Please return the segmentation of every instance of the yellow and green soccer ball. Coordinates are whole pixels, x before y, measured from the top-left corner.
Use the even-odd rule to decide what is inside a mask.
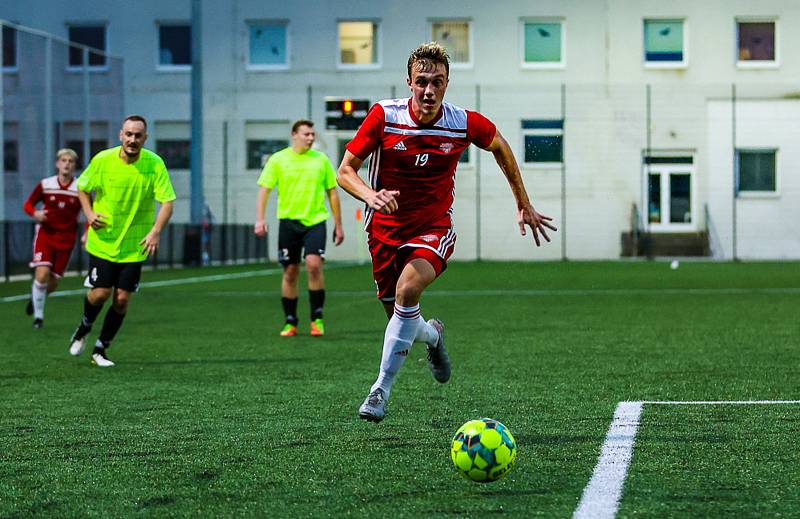
[[[489,418],[483,418],[467,422],[458,429],[452,441],[451,448],[451,458],[458,471],[467,478],[476,482],[492,482],[504,476],[513,468],[517,454],[516,442],[508,428],[496,420]]]

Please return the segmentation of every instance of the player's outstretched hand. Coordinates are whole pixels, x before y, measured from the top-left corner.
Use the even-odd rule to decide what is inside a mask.
[[[369,207],[378,212],[384,214],[390,214],[396,211],[399,206],[396,198],[400,195],[399,191],[382,189],[373,195],[366,198],[365,201]]]
[[[107,217],[100,213],[92,213],[91,215],[87,216],[87,220],[89,224],[93,229],[98,230],[103,228],[107,226],[107,222],[103,220]]]
[[[526,232],[525,225],[528,225],[532,230],[534,240],[537,246],[541,246],[539,232],[547,242],[551,241],[547,233],[546,228],[557,232],[557,228],[550,223],[552,218],[541,214],[536,211],[531,204],[527,204],[518,210],[518,222],[521,235],[525,236]]]
[[[264,221],[257,221],[254,225],[254,234],[260,237],[262,237],[266,235],[268,226]]]
[[[152,230],[139,243],[142,247],[142,252],[150,256],[154,255],[157,251],[159,245],[160,239],[160,232]]]

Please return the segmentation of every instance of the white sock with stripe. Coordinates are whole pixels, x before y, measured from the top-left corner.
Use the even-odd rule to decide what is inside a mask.
[[[418,319],[418,327],[415,342],[422,342],[435,347],[439,337],[437,329],[432,326],[420,315]]]
[[[35,279],[32,284],[31,295],[33,306],[35,319],[43,319],[44,315],[44,310],[47,293],[47,284],[38,283]]]
[[[388,399],[394,380],[410,351],[418,332],[420,316],[419,304],[409,307],[405,307],[395,304],[394,313],[386,327],[379,376],[369,391],[373,391],[378,388],[382,389]]]

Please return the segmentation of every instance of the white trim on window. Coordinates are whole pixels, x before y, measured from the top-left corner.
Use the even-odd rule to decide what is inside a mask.
[[[289,34],[290,21],[287,19],[249,19],[245,21],[246,30],[245,33],[245,68],[249,71],[284,71],[290,69],[291,57],[291,42]],[[278,64],[254,64],[250,62],[250,29],[252,25],[280,25],[284,27],[285,31],[285,42],[286,62]]]
[[[104,33],[104,37],[105,49],[97,49],[103,51],[103,55],[106,63],[102,65],[88,65],[87,67],[81,66],[71,65],[69,61],[70,50],[74,47],[67,46],[66,68],[64,69],[69,73],[82,73],[86,67],[90,73],[106,72],[110,70],[109,60],[109,47],[108,28],[109,22],[105,21],[82,21],[78,22],[66,21],[67,33],[67,41],[74,43],[69,40],[69,28],[102,28]]]
[[[19,42],[19,31],[8,25],[9,29],[13,30],[14,40],[14,49],[15,57],[13,66],[6,66],[2,65],[2,28],[7,26],[4,25],[0,27],[0,68],[3,74],[9,73],[10,74],[16,74],[19,70],[20,53]]]
[[[644,68],[649,69],[658,69],[662,70],[669,69],[684,69],[688,68],[689,60],[689,30],[687,18],[678,16],[674,17],[662,16],[647,16],[642,19],[642,50],[641,54]],[[646,46],[644,29],[647,21],[680,21],[682,25],[683,34],[682,51],[683,60],[679,61],[647,61],[646,56],[647,51]]]
[[[519,38],[520,67],[524,69],[536,70],[559,69],[566,69],[566,24],[564,18],[542,17],[524,17],[519,19],[519,28],[518,32]],[[561,36],[560,47],[560,61],[556,62],[530,62],[525,60],[525,25],[529,23],[542,23],[559,24]]]
[[[336,19],[336,39],[337,43],[336,52],[336,68],[340,70],[365,71],[378,70],[382,68],[382,54],[383,50],[382,33],[382,25],[380,19],[362,18],[349,18],[345,19]],[[375,51],[376,62],[372,63],[360,64],[341,63],[341,44],[339,32],[339,24],[349,22],[370,22],[374,25],[373,44]]]
[[[778,16],[738,16],[734,18],[734,40],[735,44],[734,51],[735,64],[738,69],[776,69],[780,67],[780,30]],[[774,43],[775,60],[739,60],[739,23],[773,23],[774,27]]]
[[[161,53],[160,28],[163,26],[187,26],[191,28],[191,22],[186,20],[168,20],[156,20],[155,25],[155,39],[156,43],[155,50],[155,55],[156,71],[166,73],[186,73],[191,72],[192,67],[191,64],[161,64]],[[191,37],[190,39],[190,50],[191,48]]]
[[[468,18],[457,18],[437,17],[428,19],[428,33],[431,39],[430,41],[434,41],[433,26],[434,23],[466,23],[468,35],[467,41],[468,49],[467,49],[469,60],[465,62],[455,62],[451,60],[449,64],[449,69],[462,70],[470,69],[474,67],[474,54],[475,50],[474,41],[474,35],[472,19]]]
[[[773,152],[775,163],[775,189],[772,191],[750,190],[745,190],[737,189],[737,198],[742,199],[773,199],[781,197],[780,155],[778,147],[766,147],[750,146],[748,147],[737,147],[736,150],[736,177],[737,184],[740,183],[741,167],[739,159],[740,153],[744,152],[757,153]]]

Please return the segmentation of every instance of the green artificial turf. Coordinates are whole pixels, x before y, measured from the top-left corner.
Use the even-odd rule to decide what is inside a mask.
[[[675,271],[665,262],[454,263],[422,298],[423,316],[443,319],[454,373],[448,385],[437,385],[426,366],[424,346],[415,345],[395,384],[384,423],[359,421],[355,413],[377,374],[386,317],[376,299],[369,267],[330,263],[326,271],[325,338],[308,337],[308,294],[300,291],[300,336],[281,339],[280,275],[273,265],[148,272],[109,355],[118,365],[107,370],[89,366],[88,351],[78,360],[67,353],[68,339],[82,312],[81,294],[48,298],[44,329],[32,330],[22,301],[0,301],[0,517],[221,516],[382,517],[457,516],[570,517],[592,473],[617,403],[623,400],[800,400],[800,266],[796,263],[684,263]],[[618,516],[711,516],[732,517],[793,516],[800,508],[800,405],[762,407],[645,406]],[[449,441],[462,422],[485,415],[499,420],[512,430],[520,451],[515,469],[501,481],[481,486],[459,477],[449,458]],[[163,286],[146,286],[150,282],[229,273],[241,277]],[[0,283],[0,299],[28,292],[29,282]],[[60,288],[78,291],[81,280],[68,277]],[[90,340],[100,332],[102,313]]]

